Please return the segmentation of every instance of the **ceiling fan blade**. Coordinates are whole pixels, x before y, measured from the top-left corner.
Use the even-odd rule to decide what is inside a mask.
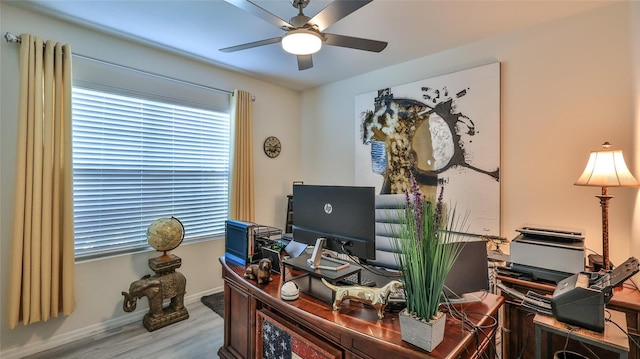
[[[305,70],[313,67],[313,62],[312,55],[297,55],[297,58],[299,71]]]
[[[289,23],[268,11],[252,2],[248,0],[225,0],[226,2],[231,4],[262,19],[263,20],[283,29],[287,29],[292,26]]]
[[[224,52],[233,52],[252,48],[281,42],[282,38],[280,37],[274,37],[276,38],[272,38],[244,44],[240,45],[233,46],[225,48],[219,49],[219,51]]]
[[[335,0],[312,18],[308,23],[316,25],[319,31],[323,31],[338,21],[372,1],[373,0]]]
[[[387,42],[354,37],[334,34],[324,33],[326,40],[324,43],[328,45],[337,46],[362,50],[374,52],[380,52],[385,49],[388,44]]]

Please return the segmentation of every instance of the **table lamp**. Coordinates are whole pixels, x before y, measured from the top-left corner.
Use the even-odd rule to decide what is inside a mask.
[[[607,271],[611,269],[609,258],[608,219],[608,212],[609,200],[614,197],[608,194],[608,187],[617,187],[638,186],[638,182],[628,169],[621,150],[610,150],[611,144],[606,141],[602,146],[602,150],[598,151],[592,151],[587,164],[582,174],[577,180],[575,185],[586,186],[594,186],[603,188],[600,196],[595,196],[599,198],[602,211],[603,268]]]

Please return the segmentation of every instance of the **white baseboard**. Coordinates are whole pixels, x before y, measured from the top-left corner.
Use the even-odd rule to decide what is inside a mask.
[[[141,320],[147,312],[146,310],[134,311],[129,315],[125,315],[86,327],[69,332],[54,336],[50,338],[32,343],[28,343],[20,347],[4,351],[0,351],[0,358],[7,359],[19,359],[25,356],[34,354],[92,336],[106,333],[115,329]],[[222,286],[213,289],[185,296],[184,300],[186,305],[192,304],[200,301],[200,297],[224,291]]]

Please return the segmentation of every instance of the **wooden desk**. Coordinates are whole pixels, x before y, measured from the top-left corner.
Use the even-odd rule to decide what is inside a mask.
[[[629,350],[629,342],[625,333],[613,323],[606,321],[604,331],[600,333],[574,326],[568,325],[558,321],[554,318],[546,315],[536,314],[533,321],[535,327],[536,359],[542,359],[542,331],[547,331],[547,336],[546,341],[547,345],[546,358],[552,357],[552,346],[551,333],[559,334],[564,337],[569,337],[579,342],[596,346],[617,354],[619,359],[627,359]],[[619,325],[625,332],[627,329],[626,319],[624,313],[612,310],[608,310],[611,316],[610,320]]]
[[[502,325],[505,329],[502,341],[504,358],[533,358],[535,353],[533,313],[520,306],[520,301],[502,293],[505,298],[505,302],[501,313]],[[614,296],[607,305],[607,309],[618,311],[625,314],[629,334],[636,341],[640,341],[640,292],[627,283],[623,286],[614,288]],[[536,281],[529,281],[498,275],[496,279],[508,287],[524,293],[530,290],[542,294],[552,295],[555,288],[554,284]],[[553,348],[558,351],[564,347],[566,337],[554,335],[552,339]],[[640,359],[640,350],[631,342],[630,346],[629,359]],[[589,354],[576,342],[570,341],[568,349],[585,354]],[[600,358],[611,358],[612,354],[598,348],[592,348]]]
[[[397,313],[385,313],[383,320],[378,320],[376,310],[358,303],[343,303],[339,311],[332,311],[330,304],[301,292],[299,299],[288,302],[280,299],[281,275],[272,274],[273,282],[261,285],[243,278],[245,267],[227,261],[221,256],[222,271],[225,283],[224,334],[224,344],[217,353],[222,358],[256,358],[258,330],[256,323],[261,321],[265,316],[305,338],[333,353],[339,353],[337,357],[346,359],[385,358],[477,358],[488,352],[488,357],[494,357],[495,347],[495,337],[498,327],[495,323],[498,311],[503,302],[503,298],[492,294],[486,294],[482,301],[454,306],[464,311],[472,322],[482,328],[478,333],[471,332],[456,319],[448,314],[444,341],[433,351],[429,353],[402,341]],[[297,273],[287,273],[288,277]]]

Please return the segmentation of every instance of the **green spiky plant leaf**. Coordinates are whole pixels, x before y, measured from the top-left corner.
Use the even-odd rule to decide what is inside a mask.
[[[458,238],[465,228],[466,216],[461,219],[456,215],[455,205],[451,210],[444,210],[443,195],[444,187],[440,186],[440,191],[437,201],[425,198],[421,193],[416,180],[411,176],[412,191],[406,193],[406,207],[404,213],[404,222],[400,227],[399,233],[394,233],[395,239],[392,243],[396,258],[402,272],[407,309],[411,315],[428,320],[434,319],[438,313],[446,277],[464,246],[464,242]]]

